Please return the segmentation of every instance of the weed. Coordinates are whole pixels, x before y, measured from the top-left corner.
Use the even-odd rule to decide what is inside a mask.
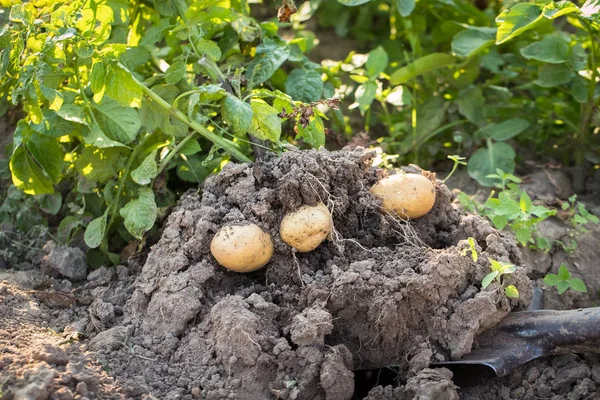
[[[572,277],[565,264],[561,264],[558,270],[558,274],[552,274],[554,273],[547,274],[544,278],[544,283],[557,289],[558,293],[562,295],[565,292],[569,289],[582,293],[587,293],[587,288],[585,284],[581,279]]]
[[[519,294],[518,289],[513,285],[504,286],[505,282],[503,276],[509,274],[515,273],[517,267],[514,265],[509,263],[499,262],[490,258],[490,267],[492,271],[483,278],[482,283],[482,289],[484,289],[495,280],[500,286],[504,288],[504,292],[507,297],[514,298],[518,298]]]

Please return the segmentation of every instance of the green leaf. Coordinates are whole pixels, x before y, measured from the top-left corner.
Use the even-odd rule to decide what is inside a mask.
[[[256,56],[248,66],[247,73],[251,87],[254,87],[268,80],[275,72],[288,58],[290,54],[290,50],[286,42],[279,41],[270,39],[265,41],[256,48]]]
[[[285,85],[286,92],[295,100],[307,103],[318,101],[323,91],[324,85],[319,72],[315,70],[308,70],[299,68],[291,71],[287,78]]]
[[[506,296],[510,298],[519,298],[519,293],[517,288],[513,285],[509,285],[505,287],[504,291]]]
[[[380,45],[377,48],[369,52],[366,64],[367,74],[372,80],[376,78],[386,69],[389,60],[386,52]]]
[[[588,67],[588,55],[582,45],[578,43],[578,44],[573,45],[570,49],[569,61],[568,62],[571,67],[576,71],[586,70]]]
[[[497,271],[493,271],[485,276],[482,281],[482,289],[485,289],[499,274],[499,272]]]
[[[140,188],[138,199],[132,200],[125,205],[120,211],[120,215],[124,218],[124,224],[130,234],[131,233],[136,239],[141,239],[144,233],[152,228],[156,219],[157,208],[152,190],[148,188]]]
[[[587,102],[589,92],[588,89],[588,81],[584,78],[579,75],[577,75],[573,81],[571,88],[571,94],[575,100],[579,103],[583,104]]]
[[[580,9],[570,1],[563,0],[558,2],[552,1],[544,6],[543,12],[543,16],[548,19],[553,19],[569,14],[575,13],[579,13]]]
[[[364,115],[364,114],[370,107],[372,103],[375,98],[377,90],[377,83],[373,81],[368,81],[358,87],[355,93],[355,97],[359,107],[360,112]]]
[[[519,203],[521,211],[528,213],[532,210],[533,206],[531,198],[529,196],[526,191],[522,191],[520,198],[520,203]]]
[[[106,231],[107,225],[107,217],[106,213],[91,221],[86,228],[84,235],[84,240],[87,246],[91,248],[95,248],[99,247],[104,237]]]
[[[53,182],[43,171],[37,164],[33,158],[22,145],[16,148],[11,157],[9,164],[12,175],[13,184],[18,188],[22,190],[27,194],[40,194],[53,193]]]
[[[496,22],[500,23],[496,37],[496,44],[501,44],[519,35],[527,30],[532,28],[543,18],[541,6],[533,3],[518,3],[509,9],[504,11],[496,18]]]
[[[416,1],[414,0],[396,0],[396,6],[398,10],[398,11],[402,17],[408,17],[413,11],[415,7]]]
[[[560,280],[556,274],[548,274],[543,278],[544,283],[550,286],[556,286]]]
[[[507,226],[508,222],[508,218],[506,216],[502,215],[491,215],[489,216],[488,216],[494,225],[495,229],[502,230]]]
[[[298,129],[297,138],[302,138],[304,142],[308,144],[313,148],[317,149],[325,145],[325,130],[323,121],[321,117],[315,115],[311,120],[309,124],[304,128],[301,123],[297,125]]]
[[[465,116],[468,120],[478,125],[482,125],[486,123],[483,113],[483,107],[485,103],[485,99],[483,96],[481,88],[477,87],[474,87],[461,92],[456,102],[460,113]]]
[[[131,176],[132,180],[140,185],[148,185],[157,174],[158,172],[158,167],[156,161],[156,156],[157,150],[154,150],[148,155],[138,167],[131,172]]]
[[[184,61],[177,61],[172,64],[165,72],[165,76],[164,76],[166,83],[170,85],[174,85],[181,81],[184,78],[186,70],[186,65]]]
[[[120,106],[116,101],[106,98],[99,104],[93,104],[94,114],[102,131],[110,138],[122,143],[127,144],[135,139],[140,128],[141,123],[136,109]]]
[[[281,122],[277,110],[268,104],[261,100],[254,100],[251,102],[251,106],[253,113],[253,117],[248,132],[257,138],[263,140],[269,140],[276,143],[279,139],[281,134]]]
[[[40,85],[40,89],[44,97],[48,102],[48,107],[50,110],[59,111],[64,101],[62,93],[54,89],[47,87],[43,85]]]
[[[113,140],[107,136],[99,126],[93,121],[88,127],[83,129],[83,138],[85,143],[97,147],[101,148],[120,147],[126,147],[123,143]]]
[[[564,281],[568,280],[571,276],[571,275],[566,266],[564,265],[566,264],[561,264],[558,270],[558,277],[559,279]]]
[[[99,102],[102,98],[105,90],[106,72],[105,66],[103,62],[98,62],[93,65],[91,73],[90,78],[91,89],[94,94],[94,101]]]
[[[467,168],[469,175],[479,183],[484,186],[492,186],[498,181],[487,177],[492,174],[499,168],[508,173],[514,172],[515,164],[515,153],[511,146],[505,143],[501,142],[499,143],[493,143],[491,147],[479,149],[470,157]]]
[[[200,39],[195,42],[195,46],[197,51],[201,54],[210,56],[214,61],[218,61],[221,58],[222,54],[220,47],[214,42],[210,40]]]
[[[229,94],[223,101],[221,111],[223,120],[231,127],[235,135],[240,136],[244,136],[250,127],[253,117],[253,111],[252,106],[233,95]]]
[[[141,107],[143,94],[142,89],[134,79],[131,74],[118,65],[114,64],[110,64],[108,70],[106,81],[106,94],[113,99],[118,101],[123,106],[140,108]]]
[[[555,64],[563,63],[569,60],[569,44],[561,37],[556,34],[550,34],[545,36],[541,41],[535,42],[525,47],[520,50],[521,54],[527,59],[532,59],[548,63]]]
[[[422,57],[407,65],[395,71],[390,78],[390,83],[393,85],[397,85],[405,83],[416,77],[428,72],[452,65],[456,62],[455,57],[445,53],[433,53]]]
[[[372,0],[338,0],[339,3],[346,6],[356,6],[361,5],[367,3]]]
[[[462,57],[468,57],[481,51],[494,43],[494,37],[496,33],[496,28],[482,28],[474,29],[470,27],[458,33],[453,38],[451,44],[452,53],[457,56]]]
[[[40,205],[40,209],[47,214],[56,215],[60,209],[62,202],[62,195],[58,192],[56,192],[51,194],[43,195],[39,203]]]
[[[581,293],[587,293],[587,288],[585,284],[581,279],[577,278],[570,278],[569,281],[570,287],[574,290]]]
[[[535,228],[526,226],[520,226],[515,232],[515,236],[517,240],[520,244],[524,246],[532,239]]]
[[[564,64],[544,64],[539,68],[538,73],[538,79],[533,82],[542,87],[548,88],[558,86],[569,82],[575,77],[575,73],[570,69],[568,65]]]
[[[81,175],[90,181],[101,183],[107,182],[109,180],[118,176],[121,169],[125,168],[125,162],[129,154],[125,150],[117,147],[107,148],[99,148],[95,146],[85,146],[79,155],[75,163],[75,167]]]
[[[563,294],[570,286],[568,282],[566,281],[559,281],[556,286],[559,294]]]
[[[201,147],[199,143],[196,139],[192,139],[188,141],[179,149],[179,153],[187,156],[195,154],[201,151]]]
[[[522,132],[529,127],[529,122],[523,119],[518,118],[514,118],[504,121],[499,124],[491,123],[487,125],[479,131],[479,134],[485,137],[494,139],[498,141],[502,141],[510,139],[516,136]]]

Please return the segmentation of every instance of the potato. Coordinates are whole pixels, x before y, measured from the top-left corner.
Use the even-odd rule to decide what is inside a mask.
[[[232,226],[224,226],[217,232],[212,241],[210,246],[211,252],[219,264],[228,269],[237,272],[250,272],[259,269],[267,264],[273,255],[274,249],[270,235],[262,230],[257,224],[249,224],[248,225]]]
[[[388,212],[393,213],[402,218],[413,219],[421,217],[429,212],[432,208],[435,202],[436,196],[436,190],[431,180],[421,174],[402,173],[384,178],[375,184],[371,189],[371,193],[382,200],[382,208]]]
[[[303,205],[298,210],[286,214],[282,220],[280,227],[280,234],[283,241],[294,248],[299,252],[308,252],[313,250],[319,246],[328,236],[332,229],[332,222],[331,215],[327,207],[322,202],[314,206]]]

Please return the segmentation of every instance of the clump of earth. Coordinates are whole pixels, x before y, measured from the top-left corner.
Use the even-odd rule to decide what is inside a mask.
[[[436,203],[429,214],[410,223],[378,211],[378,200],[369,193],[370,187],[386,173],[371,166],[374,154],[362,149],[336,152],[320,151],[289,152],[278,158],[271,157],[252,164],[228,164],[221,173],[207,180],[201,197],[194,193],[185,194],[169,218],[159,242],[152,249],[134,286],[135,290],[125,306],[122,324],[132,331],[131,344],[138,346],[144,357],[123,368],[147,391],[163,397],[198,396],[208,399],[234,398],[241,399],[351,399],[354,393],[354,371],[395,365],[408,383],[402,388],[408,395],[417,389],[411,382],[437,382],[426,387],[448,399],[458,396],[449,371],[427,369],[431,361],[457,358],[469,352],[476,334],[496,324],[511,310],[526,308],[532,296],[532,286],[524,271],[517,270],[505,283],[517,286],[521,297],[509,300],[496,282],[482,292],[481,280],[489,271],[489,259],[519,264],[520,256],[514,241],[493,229],[486,221],[477,216],[459,214],[451,205],[453,194],[438,180],[436,184]],[[265,268],[249,274],[233,273],[220,266],[210,254],[210,240],[223,225],[255,223],[271,235],[276,254]],[[284,214],[304,205],[315,205],[322,201],[331,211],[335,230],[331,239],[309,253],[297,253],[280,239],[278,229]],[[478,257],[475,262],[466,239],[473,237]],[[106,363],[117,362],[112,353],[106,352]]]

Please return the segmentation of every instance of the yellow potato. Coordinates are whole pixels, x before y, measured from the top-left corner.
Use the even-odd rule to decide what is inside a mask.
[[[250,224],[249,225],[233,226],[224,226],[217,232],[212,241],[210,249],[212,254],[215,258],[223,267],[236,272],[250,272],[259,269],[267,264],[270,260],[274,251],[272,240],[268,233],[264,232],[257,224]]]
[[[429,212],[432,208],[435,202],[436,196],[436,190],[431,180],[421,174],[404,173],[387,177],[376,183],[371,189],[371,193],[382,200],[382,207],[384,210],[397,215],[402,218],[415,219],[421,217]]]
[[[331,232],[332,226],[331,214],[327,208],[322,202],[314,206],[304,205],[294,212],[286,214],[282,220],[280,227],[280,234],[283,241],[300,252],[308,252],[313,250],[319,246],[328,236]]]

